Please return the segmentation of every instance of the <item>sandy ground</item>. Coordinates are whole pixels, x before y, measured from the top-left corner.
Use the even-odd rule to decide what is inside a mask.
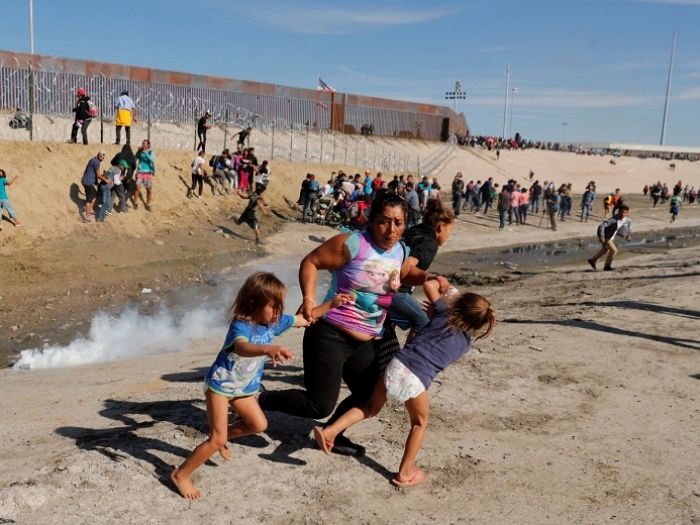
[[[388,405],[378,419],[356,426],[351,435],[369,447],[365,460],[323,456],[308,439],[313,422],[272,413],[269,432],[232,444],[234,460],[228,465],[215,458],[195,476],[207,498],[189,503],[174,494],[166,475],[206,434],[200,379],[220,343],[220,337],[199,341],[186,351],[86,367],[1,373],[2,404],[5,423],[0,431],[0,457],[5,475],[0,483],[0,516],[21,523],[163,523],[172,522],[361,523],[462,523],[470,520],[482,523],[547,523],[616,521],[626,523],[699,523],[700,515],[698,428],[698,353],[700,248],[671,250],[663,256],[633,256],[614,274],[593,273],[579,265],[519,277],[501,285],[478,289],[495,303],[501,321],[493,337],[477,344],[469,355],[444,373],[432,387],[431,427],[419,462],[432,475],[429,484],[413,490],[395,490],[388,482],[399,460],[407,423],[402,407]],[[281,388],[302,383],[299,354],[292,363],[268,372],[267,388]],[[300,349],[301,330],[283,338],[291,348]]]
[[[658,255],[623,255],[614,274],[594,273],[583,264],[518,273],[501,268],[509,279],[476,289],[493,301],[501,321],[493,335],[440,377],[432,387],[431,428],[419,461],[432,476],[429,484],[411,491],[396,490],[388,483],[399,461],[407,423],[402,407],[388,406],[377,419],[355,427],[351,435],[369,447],[365,460],[323,456],[309,440],[313,422],[271,413],[268,432],[232,444],[234,460],[228,465],[215,458],[195,476],[207,498],[191,503],[177,497],[167,480],[171,466],[180,462],[207,432],[200,378],[214,357],[224,335],[216,332],[181,351],[75,368],[0,372],[0,406],[5,424],[0,427],[0,521],[64,523],[264,522],[269,523],[465,523],[561,523],[565,522],[700,523],[700,453],[698,439],[698,358],[700,249],[677,244]],[[246,273],[264,267],[283,268],[292,276],[302,255],[335,232],[329,228],[285,222],[295,215],[284,199],[293,199],[307,165],[273,164],[272,214],[262,220],[266,232],[277,231],[260,251],[250,245],[251,232],[226,220],[242,208],[232,196],[198,202],[185,200],[179,176],[187,173],[190,153],[163,151],[159,158],[164,172],[153,215],[131,212],[100,225],[82,226],[69,191],[92,152],[77,145],[0,143],[4,169],[22,174],[22,183],[10,189],[12,201],[28,226],[15,230],[6,222],[0,236],[0,254],[6,269],[0,294],[0,331],[3,349],[37,346],[64,322],[87,323],[98,308],[119,309],[129,300],[152,302],[166,291],[233,272]],[[448,184],[458,166],[468,176],[526,177],[528,165],[539,174],[562,173],[555,181],[571,180],[578,189],[593,177],[605,192],[600,169],[633,169],[629,182],[622,173],[605,181],[632,191],[663,175],[697,185],[697,165],[682,164],[669,176],[660,162],[629,159],[634,165],[605,166],[606,160],[540,152],[505,153],[497,163],[488,153],[458,150],[442,167],[441,181]],[[462,215],[436,269],[460,274],[459,253],[480,248],[592,237],[596,224],[568,221],[555,233],[538,226],[539,216],[526,225],[498,234],[494,216]],[[267,388],[301,385],[301,330],[283,338],[298,356],[291,364],[268,372]],[[634,196],[632,217],[637,232],[669,227],[667,205],[653,210],[645,199]],[[684,209],[677,226],[700,226],[700,207]],[[22,161],[30,154],[41,168],[34,172]],[[155,292],[145,300],[140,291],[147,285]]]

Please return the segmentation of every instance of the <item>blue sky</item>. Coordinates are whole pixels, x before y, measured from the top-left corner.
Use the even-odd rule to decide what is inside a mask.
[[[34,0],[36,53],[144,66],[314,88],[318,74],[339,91],[451,105],[443,96],[459,79],[468,98],[458,104],[458,110],[465,113],[474,134],[502,134],[506,63],[512,69],[511,86],[519,89],[514,97],[512,129],[530,138],[595,142],[616,141],[658,144],[673,30],[679,32],[666,144],[700,146],[700,0],[506,0],[368,1],[307,0],[300,2],[277,0],[118,0],[114,1]],[[0,49],[28,51],[28,0],[4,0],[0,29]]]

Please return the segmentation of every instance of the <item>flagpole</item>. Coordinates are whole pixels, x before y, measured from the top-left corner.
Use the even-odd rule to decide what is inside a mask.
[[[666,131],[668,112],[669,102],[671,87],[672,75],[674,63],[676,44],[676,33],[674,30],[673,37],[673,41],[670,61],[668,74],[667,85],[664,107],[662,122],[661,136],[660,141],[660,145],[665,145],[665,139]]]

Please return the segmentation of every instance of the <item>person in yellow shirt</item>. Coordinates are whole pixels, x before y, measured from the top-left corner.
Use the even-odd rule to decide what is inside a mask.
[[[130,145],[130,129],[133,121],[135,122],[134,114],[135,104],[129,95],[128,90],[123,90],[115,103],[116,115],[115,123],[116,127],[116,139],[115,144],[120,144],[121,136],[121,128],[125,127],[126,144]]]

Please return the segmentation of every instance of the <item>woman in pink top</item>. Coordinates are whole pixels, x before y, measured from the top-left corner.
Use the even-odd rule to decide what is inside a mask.
[[[518,183],[514,188],[510,195],[509,202],[508,215],[508,219],[509,225],[512,225],[513,219],[514,216],[517,224],[519,224],[519,218],[518,211],[519,207],[520,191],[520,187]]]
[[[529,207],[529,194],[527,188],[522,188],[519,194],[518,216],[518,220],[519,224],[524,224],[526,223],[528,207]]]

